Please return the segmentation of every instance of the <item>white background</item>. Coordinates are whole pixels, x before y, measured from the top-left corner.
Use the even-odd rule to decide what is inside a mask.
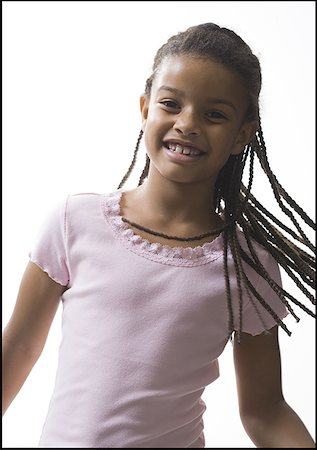
[[[271,166],[283,186],[314,219],[315,190],[315,1],[232,2],[228,1],[102,2],[20,2],[4,1],[3,9],[3,326],[8,320],[12,311],[21,277],[28,260],[28,253],[40,225],[49,209],[70,192],[107,192],[115,189],[129,165],[140,127],[139,100],[156,51],[170,35],[196,24],[210,21],[233,29],[248,43],[261,61],[263,76],[261,103],[262,123]],[[43,354],[3,419],[3,447],[36,447],[46,413],[54,381],[60,335],[60,308],[51,329]],[[291,318],[286,321],[293,334],[290,338],[281,330],[282,373],[285,398],[300,416],[313,435],[315,431],[315,324],[313,319],[295,307],[301,319],[299,325]],[[207,404],[205,416],[206,447],[255,447],[244,432],[238,414],[231,344],[220,358],[221,377],[205,390],[204,399]],[[280,214],[268,193],[269,188],[259,171],[254,192],[267,207]],[[143,156],[127,186],[135,187],[143,165]],[[294,293],[294,285],[285,279],[285,285]],[[299,293],[299,300],[308,303]]]

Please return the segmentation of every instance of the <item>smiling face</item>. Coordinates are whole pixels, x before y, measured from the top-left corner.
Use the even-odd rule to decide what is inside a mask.
[[[147,151],[151,161],[149,177],[156,173],[172,181],[184,183],[206,182],[210,186],[214,185],[217,175],[231,154],[238,154],[251,139],[255,130],[255,124],[244,120],[247,107],[247,94],[243,83],[239,76],[220,64],[207,59],[181,55],[165,58],[159,67],[152,85],[150,99],[146,96],[141,97],[142,126]]]

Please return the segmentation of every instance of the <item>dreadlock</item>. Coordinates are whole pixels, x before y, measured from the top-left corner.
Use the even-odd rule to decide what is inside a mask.
[[[243,261],[253,268],[270,286],[294,318],[299,321],[289,302],[294,303],[309,315],[315,317],[313,312],[275,282],[270,276],[258,258],[252,240],[266,248],[311,303],[315,305],[315,299],[304,284],[315,289],[315,248],[303,231],[295,217],[293,212],[297,213],[308,226],[315,230],[315,223],[291,197],[280,184],[271,169],[268,161],[259,112],[259,97],[262,81],[259,59],[253,54],[250,48],[235,32],[212,23],[205,23],[188,29],[173,36],[158,50],[154,60],[152,75],[146,81],[145,94],[149,96],[156,73],[164,58],[171,55],[188,55],[204,58],[208,58],[225,66],[241,76],[244,81],[248,94],[248,106],[245,121],[257,121],[258,128],[252,140],[239,155],[231,155],[219,173],[215,184],[214,204],[217,212],[224,216],[223,238],[224,272],[228,312],[228,322],[229,336],[234,332],[233,310],[228,265],[228,249],[232,254],[237,281],[239,308],[238,328],[237,333],[239,343],[242,326],[242,287],[244,287],[248,297],[263,324],[263,320],[251,293],[283,329],[289,336],[291,332],[257,291],[248,278],[242,264]],[[268,178],[274,197],[283,213],[287,215],[295,227],[294,231],[281,222],[260,203],[251,192],[255,157],[257,158],[263,171]],[[118,187],[122,187],[132,171],[135,163],[143,132],[141,130],[130,167]],[[249,252],[247,254],[238,241],[237,228],[243,231]],[[148,175],[150,160],[146,154],[146,163],[140,178],[138,186],[142,184]],[[243,172],[249,156],[249,176],[247,187],[242,181]],[[313,256],[306,252],[303,247],[313,251]],[[291,241],[290,237],[299,243]]]

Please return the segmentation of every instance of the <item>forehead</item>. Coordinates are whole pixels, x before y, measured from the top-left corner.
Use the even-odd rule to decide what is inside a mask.
[[[174,56],[166,57],[159,66],[155,76],[152,88],[152,93],[157,93],[162,86],[167,86],[184,92],[188,97],[193,96],[197,99],[203,99],[210,96],[222,97],[227,100],[236,103],[244,105],[246,103],[247,93],[242,79],[238,74],[221,64],[209,59],[182,55],[180,56]]]

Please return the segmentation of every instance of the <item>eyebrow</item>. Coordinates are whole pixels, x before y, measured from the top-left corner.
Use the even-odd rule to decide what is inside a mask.
[[[207,97],[206,100],[209,103],[222,104],[226,105],[230,107],[235,111],[237,112],[237,110],[234,104],[231,102],[227,100],[219,98],[215,98]],[[163,85],[158,88],[158,91],[165,90],[165,91],[169,91],[175,94],[182,96],[184,96],[184,92],[180,90],[166,85]]]

